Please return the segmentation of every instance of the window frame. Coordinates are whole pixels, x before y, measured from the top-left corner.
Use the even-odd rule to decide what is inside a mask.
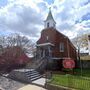
[[[50,25],[48,21],[47,26],[48,28]]]
[[[59,50],[60,52],[64,52],[65,48],[64,47],[64,43],[62,42],[60,42],[59,46]]]

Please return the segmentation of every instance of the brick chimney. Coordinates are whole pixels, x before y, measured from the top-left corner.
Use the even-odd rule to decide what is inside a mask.
[[[88,35],[88,44],[89,56],[90,54],[90,35]]]

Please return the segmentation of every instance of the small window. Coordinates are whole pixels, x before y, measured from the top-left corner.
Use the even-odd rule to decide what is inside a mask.
[[[49,23],[47,23],[47,27],[49,27]]]
[[[60,52],[64,52],[64,43],[60,43]]]
[[[46,39],[48,40],[49,37],[47,35]]]

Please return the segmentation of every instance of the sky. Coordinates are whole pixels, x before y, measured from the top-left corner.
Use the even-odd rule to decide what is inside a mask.
[[[51,10],[54,18],[56,22],[56,26],[57,30],[64,34],[70,38],[74,38],[78,35],[84,34],[86,33],[90,33],[90,0],[0,0],[0,35],[8,35],[12,33],[19,33],[28,37],[32,39],[33,40],[38,40],[39,36],[40,38],[40,33],[44,27],[44,21],[48,15],[49,9],[51,6]]]

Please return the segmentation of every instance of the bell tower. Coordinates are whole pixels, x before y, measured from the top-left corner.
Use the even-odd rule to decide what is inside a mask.
[[[56,23],[52,15],[51,9],[50,7],[48,15],[45,21],[44,22],[44,27],[46,28],[50,28],[51,27],[56,28]]]

